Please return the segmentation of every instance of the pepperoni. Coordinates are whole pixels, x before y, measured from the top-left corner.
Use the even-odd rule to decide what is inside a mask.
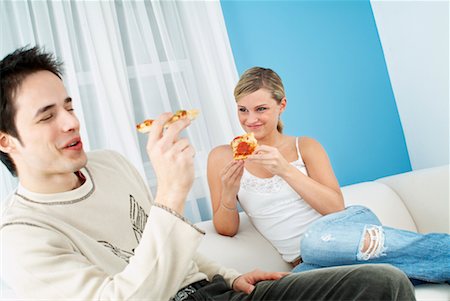
[[[237,147],[237,153],[240,154],[248,154],[252,152],[252,148],[251,147],[248,143],[244,142],[240,142]]]

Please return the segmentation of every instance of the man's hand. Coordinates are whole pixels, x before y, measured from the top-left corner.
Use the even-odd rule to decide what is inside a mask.
[[[235,279],[233,283],[233,288],[235,291],[242,292],[249,294],[254,290],[256,282],[267,280],[277,280],[286,275],[291,273],[287,272],[266,272],[256,269],[248,273],[242,275]]]
[[[179,133],[190,124],[190,120],[186,118],[181,119],[169,125],[164,132],[164,124],[174,115],[170,113],[165,113],[156,119],[148,136],[147,151],[157,178],[157,193],[155,201],[169,207],[182,215],[184,210],[184,204],[188,193],[193,183],[194,177],[194,159],[195,151],[187,139],[179,139]]]

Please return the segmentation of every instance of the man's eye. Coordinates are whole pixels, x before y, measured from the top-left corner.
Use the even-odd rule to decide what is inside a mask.
[[[45,121],[49,120],[54,116],[52,115],[48,115],[44,117],[39,121]]]

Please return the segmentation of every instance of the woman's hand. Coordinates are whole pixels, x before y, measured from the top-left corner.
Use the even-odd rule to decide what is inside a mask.
[[[283,177],[287,172],[291,166],[279,151],[277,148],[265,145],[261,145],[256,148],[254,153],[246,158],[249,162],[258,164],[263,166],[267,170],[274,175],[277,175]]]
[[[239,190],[240,185],[240,181],[242,177],[244,168],[244,161],[240,160],[232,160],[221,170],[220,174],[222,185],[222,199],[228,199],[233,198],[234,200]]]
[[[277,280],[284,276],[290,274],[287,272],[267,272],[257,269],[242,275],[235,279],[233,283],[233,289],[238,292],[243,292],[249,294],[254,290],[255,284],[261,281],[268,280]]]

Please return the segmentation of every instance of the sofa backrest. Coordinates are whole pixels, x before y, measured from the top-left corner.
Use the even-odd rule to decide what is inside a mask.
[[[362,205],[371,209],[377,216],[383,225],[411,231],[417,231],[417,228],[407,208],[400,197],[388,186],[382,183],[370,181],[372,182],[365,182],[342,187],[345,203],[346,206],[353,205]]]

